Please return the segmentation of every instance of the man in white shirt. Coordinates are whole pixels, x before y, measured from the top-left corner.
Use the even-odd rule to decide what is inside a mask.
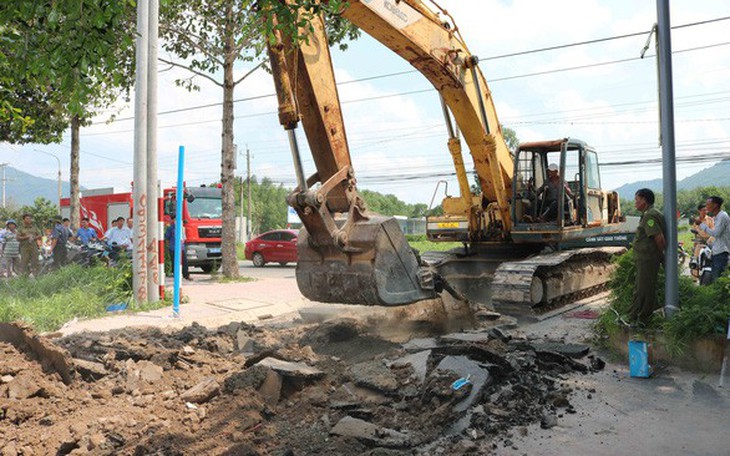
[[[700,228],[715,239],[712,243],[712,279],[713,281],[720,277],[727,267],[730,254],[730,216],[720,208],[725,200],[718,196],[712,196],[707,200],[706,205],[708,214],[714,217],[714,228],[710,228],[706,223],[701,223]]]
[[[128,230],[124,225],[124,217],[119,217],[113,222],[113,226],[105,233],[103,240],[107,242],[107,244],[113,247],[116,246],[128,250],[132,248],[132,240]]]

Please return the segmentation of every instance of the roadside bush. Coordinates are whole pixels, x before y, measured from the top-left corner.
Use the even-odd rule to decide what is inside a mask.
[[[668,349],[679,354],[691,341],[701,338],[725,333],[728,316],[730,318],[730,276],[726,275],[709,286],[699,286],[689,276],[679,276],[679,311],[670,319],[663,318],[659,313],[655,313],[651,321],[645,330],[649,332],[660,332],[664,334]],[[616,259],[617,267],[609,283],[610,297],[610,305],[597,320],[595,327],[597,333],[610,336],[621,330],[624,322],[628,322],[628,311],[632,303],[636,270],[634,263],[633,250]],[[658,303],[664,305],[664,286],[665,280],[664,271],[660,270],[658,285]]]
[[[71,265],[38,278],[19,277],[0,282],[0,321],[7,322],[15,320],[21,320],[33,325],[38,331],[48,331],[58,329],[66,322],[74,318],[88,318],[105,315],[107,305],[123,302],[128,303],[130,308],[134,308],[132,296],[132,271],[130,262],[122,262],[115,269],[103,266],[84,268],[78,265]],[[147,308],[152,306],[141,306]]]

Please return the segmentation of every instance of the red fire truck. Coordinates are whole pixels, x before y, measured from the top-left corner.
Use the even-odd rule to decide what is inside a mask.
[[[199,187],[186,187],[184,191],[183,212],[182,216],[185,233],[185,249],[189,265],[200,267],[204,272],[209,273],[218,269],[221,257],[222,209],[221,188],[201,186]],[[111,222],[121,216],[126,219],[132,215],[133,205],[133,194],[128,192],[117,192],[112,188],[82,190],[80,214],[81,218],[88,217],[91,226],[95,228],[100,238],[110,228]],[[164,189],[161,203],[164,210],[164,221],[166,225],[171,222],[175,211],[175,188]],[[64,217],[70,217],[70,198],[62,198],[61,203],[61,212]]]

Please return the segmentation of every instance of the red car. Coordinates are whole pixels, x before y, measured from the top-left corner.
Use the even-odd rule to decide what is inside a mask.
[[[247,242],[245,246],[245,258],[252,261],[255,267],[263,267],[266,263],[275,262],[283,266],[288,263],[297,261],[297,249],[296,245],[298,232],[294,230],[275,230],[263,234]]]

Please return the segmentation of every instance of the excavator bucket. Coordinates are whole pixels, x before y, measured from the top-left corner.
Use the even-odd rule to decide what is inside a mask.
[[[421,266],[418,256],[409,245],[396,220],[388,217],[374,216],[351,225],[347,230],[349,242],[344,250],[331,245],[323,246],[313,246],[310,237],[304,227],[300,232],[298,240],[298,257],[296,276],[300,292],[310,300],[331,303],[396,306],[437,297],[430,272]]]

